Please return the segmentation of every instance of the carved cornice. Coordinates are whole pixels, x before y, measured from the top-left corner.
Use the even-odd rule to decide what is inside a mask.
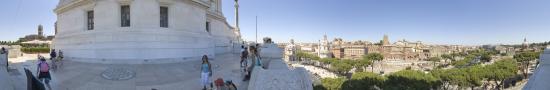
[[[93,4],[97,1],[95,0],[77,0],[70,2],[70,3],[57,6],[54,10],[55,13],[59,14],[64,12],[70,9],[80,6],[92,3]]]
[[[161,6],[166,5],[170,5],[176,1],[172,0],[157,0]]]
[[[191,0],[192,4],[202,7],[208,9],[206,8],[210,8],[210,6],[209,2],[208,2],[201,0]]]

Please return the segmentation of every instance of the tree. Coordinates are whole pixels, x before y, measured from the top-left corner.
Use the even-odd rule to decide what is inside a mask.
[[[363,57],[365,58],[372,61],[374,64],[374,61],[380,61],[384,59],[384,56],[382,54],[378,53],[369,53],[365,56]],[[374,65],[372,65],[372,70],[374,73]]]
[[[378,90],[374,87],[378,87],[378,88],[382,87],[386,78],[377,74],[370,72],[358,72],[353,74],[350,80],[346,81],[343,85],[345,85],[341,88],[344,90]]]
[[[482,81],[486,74],[485,72],[486,72],[484,68],[483,67],[479,65],[475,65],[475,66],[470,67],[463,70],[463,71],[465,74],[466,78],[465,78],[467,83],[464,83],[466,84],[462,86],[468,86],[473,90],[474,90],[474,87],[481,86],[482,84],[481,80]]]
[[[442,59],[439,57],[432,57],[428,58],[428,62],[429,61],[433,62],[433,69],[437,68],[436,67],[436,62],[438,62]]]
[[[494,81],[496,86],[494,87],[497,88],[502,88],[502,87],[504,80],[512,77],[516,75],[517,75],[517,70],[518,70],[516,61],[512,59],[504,59],[489,65],[485,66],[486,70],[484,71],[485,73],[485,78],[486,78],[490,81]]]
[[[474,87],[481,86],[482,84],[481,80],[482,81],[485,76],[485,69],[483,66],[479,65],[475,65],[467,68],[457,68],[442,70],[440,69],[432,71],[431,74],[441,80],[443,90],[448,90],[450,86],[458,86],[458,88],[464,88],[469,87],[474,90]]]
[[[303,51],[297,51],[296,56],[298,58],[301,60],[304,59],[315,60],[319,60],[321,59],[317,56]]]
[[[442,57],[440,58],[445,59],[446,63],[447,61],[448,60],[454,61],[453,58],[454,60],[453,56],[452,56],[449,54],[444,54],[440,56]]]
[[[539,57],[539,53],[533,52],[523,52],[518,54],[517,54],[512,58],[516,59],[517,62],[521,63],[521,70],[523,74],[527,79],[528,75],[528,73],[527,75],[529,69],[530,63],[530,61],[537,59]]]
[[[349,64],[341,61],[337,61],[333,63],[331,63],[331,68],[329,69],[333,69],[331,70],[338,72],[340,74],[344,74],[344,75],[348,73],[352,68],[352,65]]]
[[[481,56],[480,60],[483,62],[490,62],[492,58],[490,54],[488,53],[483,53],[485,54],[481,54]]]
[[[365,56],[367,55],[363,55],[361,59],[358,61],[356,65],[358,66],[356,67],[360,67],[364,72],[365,68],[366,67],[369,65],[372,65],[373,64],[373,60],[370,59]]]
[[[346,81],[345,78],[323,78],[321,81],[324,88],[328,90],[342,90],[342,84]]]
[[[437,89],[437,87],[441,85],[441,83],[439,79],[430,74],[425,74],[424,72],[413,70],[403,70],[391,74],[387,76],[387,79],[384,86],[384,90],[426,90]]]

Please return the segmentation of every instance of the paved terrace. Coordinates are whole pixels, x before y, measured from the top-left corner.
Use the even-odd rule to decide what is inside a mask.
[[[164,90],[199,90],[203,87],[200,86],[200,68],[201,60],[196,60],[178,63],[164,64],[101,64],[77,62],[66,60],[62,68],[56,71],[52,71],[52,80],[51,82],[53,90],[149,90],[153,89]],[[226,54],[222,55],[217,55],[216,59],[210,61],[214,67],[213,68],[213,78],[221,77],[228,80],[232,80],[240,90],[246,90],[248,83],[246,82],[242,82],[242,76],[240,70],[238,54]],[[26,83],[23,68],[30,68],[30,70],[36,74],[36,55],[26,55],[26,56],[13,60],[13,65],[16,69],[11,72],[10,73],[12,80],[15,84],[16,90],[26,90]]]
[[[51,72],[52,78],[51,84],[53,90],[149,90],[153,89],[162,90],[199,90],[203,87],[200,84],[200,68],[201,60],[190,60],[185,62],[164,64],[107,64],[89,63],[66,60],[60,69]],[[304,68],[289,68],[282,60],[282,50],[273,45],[262,48],[262,62],[267,69],[257,67],[253,73],[250,82],[242,82],[243,77],[239,63],[239,54],[228,54],[216,55],[215,59],[210,61],[213,66],[213,79],[222,77],[225,80],[233,80],[239,90],[247,90],[251,87],[251,90],[312,90],[311,81],[307,72]],[[10,58],[10,67],[9,74],[15,90],[26,90],[26,78],[23,68],[29,68],[36,76],[36,69],[37,65],[36,54],[27,54],[18,58]],[[48,54],[41,54],[48,59]],[[2,78],[2,71],[0,71],[0,78]],[[0,85],[6,85],[1,82]],[[3,90],[11,90],[9,89],[0,89]]]
[[[5,54],[0,54],[0,80],[3,80],[0,83],[0,90],[13,90],[14,88],[14,86],[11,80],[10,81],[9,73],[7,71],[6,64],[7,66],[6,60],[7,62],[7,55]]]

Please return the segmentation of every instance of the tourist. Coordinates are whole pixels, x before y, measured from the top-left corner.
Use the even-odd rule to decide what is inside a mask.
[[[0,53],[0,54],[4,54],[7,53],[6,49],[3,47],[2,46]]]
[[[50,60],[53,60],[56,56],[56,54],[55,49],[52,49],[50,55]]]
[[[64,57],[63,52],[60,50],[58,51],[59,55],[58,56],[59,60],[62,60]]]
[[[241,62],[241,67],[246,67],[247,66],[247,62],[248,52],[246,49],[248,49],[243,46],[243,50],[241,50],[241,59],[240,64]]]
[[[244,45],[241,45],[241,52],[242,52],[246,50]]]
[[[39,61],[40,59],[37,70],[38,74],[38,78],[39,80],[44,82],[49,89],[50,90],[51,90],[51,88],[49,82],[51,79],[51,77],[49,71],[49,64],[47,63],[45,58],[39,55]]]
[[[255,47],[256,51],[256,56],[261,59],[260,53],[258,52],[261,52],[261,48],[260,44],[257,44],[255,45],[256,49]]]
[[[251,60],[251,65],[248,70],[249,70],[250,73],[252,71],[254,66],[256,66],[257,60],[256,61],[257,57],[257,48],[254,46],[250,46],[249,51],[249,56]]]
[[[258,63],[257,60],[257,50],[255,46],[249,46],[248,51],[249,49],[248,57],[250,57],[251,62],[250,67],[249,65],[247,70],[246,68],[245,76],[243,80],[243,81],[247,81],[250,77],[253,70],[255,66],[259,66],[256,64]]]
[[[2,46],[0,53],[1,54],[6,54],[5,58],[6,62],[6,69],[8,70],[9,67],[8,54],[7,50],[3,47]]]
[[[201,83],[203,87],[203,90],[205,90],[207,86],[208,85],[210,84],[210,80],[209,79],[212,75],[212,71],[211,64],[209,63],[207,55],[203,55],[202,59],[201,72]]]

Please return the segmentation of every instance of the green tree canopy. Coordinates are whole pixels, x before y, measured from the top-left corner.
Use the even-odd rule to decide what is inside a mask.
[[[387,79],[384,86],[384,90],[425,90],[436,89],[439,85],[440,87],[441,83],[438,78],[435,77],[430,74],[425,74],[425,73],[421,71],[411,70],[403,70],[391,74],[387,76]]]
[[[368,53],[364,58],[371,60],[379,61],[384,59],[384,56],[382,54],[378,53]]]
[[[353,68],[352,65],[349,64],[341,61],[337,61],[331,64],[331,68],[330,69],[339,73],[340,74],[345,74],[351,70]]]
[[[481,61],[486,62],[490,62],[492,58],[491,55],[492,54],[487,53],[481,54],[481,59],[480,57]]]
[[[358,72],[353,74],[350,80],[346,81],[343,85],[345,85],[341,88],[344,90],[376,90],[375,86],[380,87],[382,87],[386,78],[380,75],[374,73],[368,72]]]
[[[485,66],[486,70],[484,71],[485,73],[485,78],[487,78],[489,80],[495,81],[497,86],[502,86],[502,82],[506,79],[510,78],[516,75],[517,75],[517,70],[518,70],[516,61],[512,59],[504,59],[489,65]],[[498,83],[499,82],[501,83]]]
[[[521,70],[524,76],[527,77],[528,77],[528,68],[530,65],[530,61],[535,60],[538,58],[539,58],[540,53],[534,52],[524,52],[517,54],[513,57],[516,61],[521,63],[522,68],[521,69],[523,70]]]
[[[440,56],[444,59],[453,60],[453,56],[452,56],[449,54],[444,54]]]
[[[325,86],[325,89],[330,90],[342,90],[342,84],[347,80],[344,78],[325,78],[321,79],[321,81],[324,88]]]

